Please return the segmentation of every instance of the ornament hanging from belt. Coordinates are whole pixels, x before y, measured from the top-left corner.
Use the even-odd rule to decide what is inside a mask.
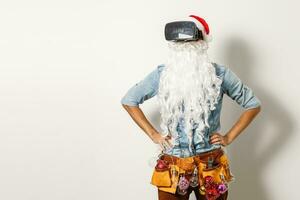
[[[205,153],[196,155],[192,157],[182,158],[177,157],[170,155],[165,154],[161,155],[157,161],[154,172],[152,178],[151,184],[155,185],[161,190],[175,194],[176,192],[181,195],[186,194],[189,187],[195,187],[199,186],[199,191],[201,195],[205,195],[207,200],[213,200],[217,198],[228,190],[228,182],[234,180],[234,178],[230,171],[229,166],[227,155],[223,151],[222,149],[213,150],[214,153],[206,154]]]

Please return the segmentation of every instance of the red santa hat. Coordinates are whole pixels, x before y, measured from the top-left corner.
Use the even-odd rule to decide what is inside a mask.
[[[206,21],[202,18],[198,16],[194,15],[189,15],[189,19],[187,20],[192,21],[193,21],[196,25],[198,29],[202,31],[203,35],[203,39],[207,42],[210,42],[212,40],[212,36],[211,36],[209,27]]]

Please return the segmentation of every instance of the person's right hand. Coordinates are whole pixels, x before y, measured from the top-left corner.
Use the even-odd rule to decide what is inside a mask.
[[[161,134],[157,133],[153,135],[151,139],[152,139],[152,140],[155,144],[159,144],[162,149],[164,150],[168,149],[172,147],[172,145],[170,141],[171,137],[172,136],[168,135],[165,137],[164,138]]]

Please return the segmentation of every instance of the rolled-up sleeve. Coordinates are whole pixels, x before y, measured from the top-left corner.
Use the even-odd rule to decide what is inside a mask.
[[[225,93],[232,99],[238,103],[239,105],[245,109],[249,109],[254,108],[261,106],[261,102],[257,96],[254,93],[251,88],[250,88],[245,84],[244,84],[238,76],[232,71],[228,68],[226,66],[225,70],[224,77],[222,85]]]
[[[122,98],[121,100],[121,104],[132,106],[138,106],[144,102],[144,101],[149,99],[155,96],[157,93],[159,81],[160,72],[162,69],[163,65],[158,65],[155,69],[148,74],[141,80],[131,87],[127,92]]]

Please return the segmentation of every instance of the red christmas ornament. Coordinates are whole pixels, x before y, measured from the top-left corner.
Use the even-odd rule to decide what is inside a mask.
[[[156,167],[155,165],[156,170],[161,171],[159,170],[164,170],[168,169],[169,166],[167,162],[163,160],[159,159],[157,161]]]
[[[204,179],[206,184],[212,184],[213,182],[213,177],[211,176],[205,176]]]
[[[217,199],[220,195],[220,194],[217,189],[218,188],[212,187],[206,190],[206,196],[207,200],[213,200]]]
[[[205,195],[207,200],[216,200],[221,194],[219,190],[218,189],[219,184],[216,184],[214,181],[212,176],[206,176],[205,178],[204,176],[205,183],[204,185],[206,190],[206,194]]]

